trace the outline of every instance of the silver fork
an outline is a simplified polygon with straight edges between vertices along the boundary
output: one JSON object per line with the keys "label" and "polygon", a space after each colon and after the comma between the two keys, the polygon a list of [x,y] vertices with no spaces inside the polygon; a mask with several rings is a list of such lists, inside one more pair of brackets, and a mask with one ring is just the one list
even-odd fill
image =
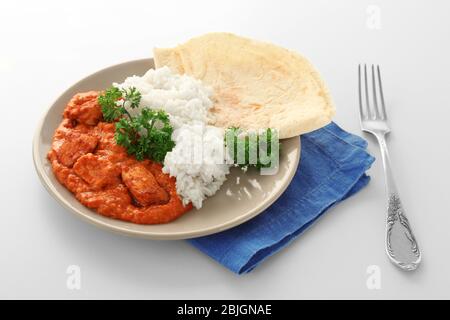
{"label": "silver fork", "polygon": [[376,138],[380,146],[385,175],[388,200],[386,227],[386,252],[392,262],[403,270],[415,270],[421,262],[421,254],[417,243],[405,214],[393,177],[390,159],[385,138],[390,131],[388,122],[383,93],[380,70],[379,66],[375,66],[371,65],[371,77],[372,89],[370,94],[372,97],[372,104],[370,103],[368,74],[366,65],[362,66],[358,65],[359,93],[359,106],[361,127],[363,131],[373,134]]}

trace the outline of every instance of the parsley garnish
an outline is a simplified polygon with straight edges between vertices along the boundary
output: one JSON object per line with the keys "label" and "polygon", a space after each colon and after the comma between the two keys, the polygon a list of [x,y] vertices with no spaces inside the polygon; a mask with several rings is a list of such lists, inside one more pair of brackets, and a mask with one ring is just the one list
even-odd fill
{"label": "parsley garnish", "polygon": [[141,99],[141,93],[134,87],[129,87],[131,88],[121,90],[123,94],[124,102],[129,102],[131,108],[135,108],[139,106]]}
{"label": "parsley garnish", "polygon": [[112,122],[116,120],[120,117],[125,114],[131,119],[131,116],[125,107],[135,108],[139,106],[141,98],[140,92],[134,87],[121,89],[116,87],[112,87],[107,89],[104,94],[98,97],[98,102],[101,107],[103,115],[104,120],[108,122]]}
{"label": "parsley garnish", "polygon": [[139,91],[133,87],[126,89],[120,89],[116,87],[110,87],[103,95],[99,96],[98,101],[102,109],[103,117],[106,122],[115,122],[115,139],[117,144],[125,147],[128,153],[135,156],[139,161],[148,158],[158,162],[163,162],[167,152],[171,151],[175,144],[171,139],[173,129],[170,124],[168,114],[162,110],[156,111],[144,107],[139,114],[132,116],[127,110],[127,108],[136,108],[140,105],[141,95]]}
{"label": "parsley garnish", "polygon": [[158,162],[162,162],[167,152],[171,151],[175,144],[171,139],[173,129],[169,122],[168,114],[163,111],[156,111],[146,108],[141,110],[141,114],[130,119],[123,117],[116,124],[115,137],[117,144],[121,145],[127,149],[128,153],[134,155],[138,160],[142,160],[146,158],[150,158]]}
{"label": "parsley garnish", "polygon": [[98,97],[98,102],[101,107],[103,115],[104,121],[111,122],[123,115],[125,111],[123,107],[118,107],[117,103],[122,97],[122,92],[119,88],[115,87],[111,87],[110,89],[106,90],[104,94]]}

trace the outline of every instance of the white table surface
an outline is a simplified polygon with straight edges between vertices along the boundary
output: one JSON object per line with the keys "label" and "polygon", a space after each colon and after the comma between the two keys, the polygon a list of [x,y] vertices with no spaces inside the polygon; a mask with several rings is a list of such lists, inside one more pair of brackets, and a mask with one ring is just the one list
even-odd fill
{"label": "white table surface", "polygon": [[[450,242],[449,173],[450,156],[448,119],[450,115],[450,26],[448,1],[283,1],[153,1],[77,1],[0,1],[0,85],[2,94],[0,131],[1,145],[0,170],[0,298],[139,298],[158,299],[181,298],[291,299],[306,298],[450,298],[449,247]],[[129,238],[98,229],[76,218],[54,201],[39,182],[31,160],[31,142],[38,120],[52,101],[71,84],[94,71],[116,63],[151,56],[153,46],[171,46],[210,31],[227,31],[275,43],[301,52],[315,64],[328,84],[337,106],[336,122],[352,133],[361,134],[357,114],[356,70],[358,62],[381,63],[383,70],[386,100],[393,130],[389,142],[396,175],[405,206],[423,253],[423,265],[414,273],[402,272],[389,263],[384,251],[385,199],[381,160],[377,161],[369,172],[373,179],[362,192],[334,208],[296,241],[249,274],[236,276],[183,241],[161,242]],[[81,270],[81,290],[70,290],[66,285],[67,267],[76,264]],[[381,289],[369,289],[367,267],[379,266]],[[380,20],[371,20],[369,4],[378,6]],[[380,159],[375,141],[369,137],[371,153]]]}

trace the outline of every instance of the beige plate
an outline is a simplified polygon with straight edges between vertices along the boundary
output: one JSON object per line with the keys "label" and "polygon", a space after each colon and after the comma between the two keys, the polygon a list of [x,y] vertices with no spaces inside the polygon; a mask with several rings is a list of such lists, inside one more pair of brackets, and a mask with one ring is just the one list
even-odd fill
{"label": "beige plate", "polygon": [[180,218],[168,224],[156,225],[139,225],[104,217],[85,207],[77,201],[75,197],[56,180],[46,156],[50,148],[53,134],[60,122],[62,113],[67,103],[73,95],[79,92],[104,89],[110,86],[112,82],[122,82],[127,76],[143,74],[149,69],[154,67],[152,59],[142,59],[115,65],[93,74],[80,81],[64,92],[51,106],[39,124],[33,143],[33,153],[34,163],[38,174],[43,184],[53,197],[72,212],[84,219],[100,227],[124,234],[151,239],[186,239],[215,233],[238,225],[254,217],[272,204],[283,192],[288,186],[294,175],[298,165],[300,154],[300,141],[298,137],[283,140],[280,158],[280,169],[276,175],[260,175],[257,170],[250,170],[246,173],[237,168],[233,168],[227,180],[217,194],[205,201],[202,209],[198,210],[193,209]]}

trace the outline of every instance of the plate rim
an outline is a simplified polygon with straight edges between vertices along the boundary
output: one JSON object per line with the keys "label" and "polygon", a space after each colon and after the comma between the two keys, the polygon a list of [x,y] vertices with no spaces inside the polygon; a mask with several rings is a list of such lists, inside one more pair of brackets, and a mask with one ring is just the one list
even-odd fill
{"label": "plate rim", "polygon": [[[81,83],[111,68],[132,63],[154,62],[153,58],[146,58],[142,59],[136,59],[111,65],[103,68],[84,77],[73,84],[66,89],[53,100],[49,105],[39,120],[34,135],[32,143],[32,149],[33,163],[39,179],[47,191],[57,202],[74,215],[91,224],[102,229],[127,236],[156,240],[177,240],[188,239],[215,234],[237,226],[248,221],[261,213],[275,202],[284,192],[290,184],[297,170],[293,170],[287,178],[288,182],[280,188],[272,199],[260,207],[253,209],[247,214],[227,221],[219,225],[212,226],[205,229],[199,230],[176,232],[165,234],[128,229],[108,222],[109,220],[116,221],[115,219],[109,218],[105,221],[87,215],[71,205],[59,192],[53,185],[43,168],[44,165],[41,160],[39,154],[40,146],[39,141],[45,120],[53,107],[66,93],[72,90]],[[294,137],[289,139],[298,139],[298,151],[294,160],[294,166],[298,169],[301,153],[301,142],[300,137]]]}

